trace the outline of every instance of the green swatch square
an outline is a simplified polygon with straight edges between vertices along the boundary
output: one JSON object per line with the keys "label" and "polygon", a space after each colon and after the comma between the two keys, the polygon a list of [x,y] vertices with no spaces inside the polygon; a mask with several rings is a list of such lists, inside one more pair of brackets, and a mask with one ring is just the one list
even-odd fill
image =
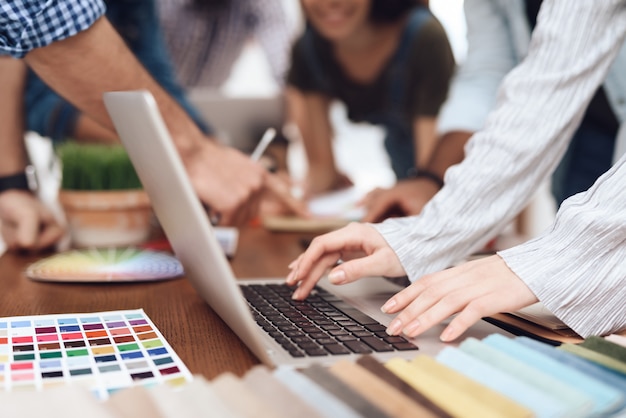
{"label": "green swatch square", "polygon": [[87,356],[89,353],[87,349],[80,349],[78,350],[70,350],[66,351],[68,357]]}
{"label": "green swatch square", "polygon": [[130,344],[118,345],[117,348],[118,348],[120,352],[136,350],[139,350],[139,347],[137,343],[132,343]]}
{"label": "green swatch square", "polygon": [[143,341],[142,344],[146,349],[151,348],[159,347],[163,346],[163,343],[158,339],[155,340]]}
{"label": "green swatch square", "polygon": [[31,354],[22,354],[14,355],[14,361],[33,360],[35,359],[35,357],[34,353],[29,353]]}
{"label": "green swatch square", "polygon": [[41,359],[60,358],[62,357],[62,352],[58,351],[55,351],[51,352],[40,352],[40,357]]}

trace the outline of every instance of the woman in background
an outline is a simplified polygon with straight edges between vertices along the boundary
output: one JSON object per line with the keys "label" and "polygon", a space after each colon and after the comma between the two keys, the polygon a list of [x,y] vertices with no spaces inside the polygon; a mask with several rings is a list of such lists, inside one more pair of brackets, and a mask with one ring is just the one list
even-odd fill
{"label": "woman in background", "polygon": [[306,30],[293,47],[291,65],[287,79],[287,97],[290,117],[299,129],[303,139],[308,162],[308,171],[304,187],[309,196],[350,185],[351,181],[336,168],[332,147],[333,133],[329,117],[330,103],[338,99],[346,105],[349,120],[356,122],[367,122],[381,126],[386,130],[385,146],[398,181],[420,174],[420,169],[429,158],[436,139],[435,126],[436,116],[447,94],[449,82],[454,68],[454,59],[444,29],[421,2],[413,0],[301,0],[307,24]]}

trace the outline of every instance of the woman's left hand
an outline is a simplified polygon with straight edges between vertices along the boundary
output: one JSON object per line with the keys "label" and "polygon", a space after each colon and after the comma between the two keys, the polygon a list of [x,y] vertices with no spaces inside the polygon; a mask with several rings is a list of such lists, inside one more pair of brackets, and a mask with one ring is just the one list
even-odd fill
{"label": "woman's left hand", "polygon": [[387,313],[399,313],[390,324],[387,331],[390,335],[404,334],[409,337],[415,337],[454,314],[458,314],[449,324],[440,336],[442,341],[453,341],[481,318],[502,312],[512,312],[537,302],[537,298],[521,279],[509,269],[503,259],[496,255],[469,262],[437,273],[426,275],[392,297],[383,305],[382,310]]}

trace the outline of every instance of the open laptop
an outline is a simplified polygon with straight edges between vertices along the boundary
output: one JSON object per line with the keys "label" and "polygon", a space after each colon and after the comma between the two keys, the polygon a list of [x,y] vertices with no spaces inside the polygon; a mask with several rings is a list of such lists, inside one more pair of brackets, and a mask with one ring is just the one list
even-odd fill
{"label": "open laptop", "polygon": [[[273,279],[237,280],[216,238],[212,227],[195,193],[154,100],[150,93],[143,91],[105,93],[104,99],[108,112],[150,198],[155,212],[188,278],[201,296],[263,363],[273,366],[286,365],[305,367],[313,363],[329,364],[340,359],[350,359],[369,352],[381,361],[394,357],[413,358],[419,353],[436,354],[444,345],[438,338],[444,326],[437,326],[413,341],[414,347],[399,337],[386,338],[384,331],[392,317],[381,313],[380,306],[401,288],[382,278],[366,278],[345,286],[333,286],[325,279],[321,281],[315,298],[309,297],[307,306],[290,303],[291,289],[285,289],[283,278]],[[302,318],[295,318],[296,325],[284,324],[284,316],[315,309],[314,316],[319,320],[317,336],[329,345],[319,343],[317,348],[304,335],[304,331],[293,327],[311,328]],[[270,292],[272,301],[283,314],[271,314],[271,319],[261,319],[259,311],[252,310],[246,298],[256,300],[264,292]],[[482,321],[467,334],[478,339],[495,332],[504,333],[499,328]],[[278,316],[282,325],[277,330],[268,324]],[[348,336],[337,325],[345,325],[352,330]],[[337,306],[343,311],[338,314],[331,311]],[[375,336],[366,335],[371,329]],[[278,300],[280,292],[285,299]]]}

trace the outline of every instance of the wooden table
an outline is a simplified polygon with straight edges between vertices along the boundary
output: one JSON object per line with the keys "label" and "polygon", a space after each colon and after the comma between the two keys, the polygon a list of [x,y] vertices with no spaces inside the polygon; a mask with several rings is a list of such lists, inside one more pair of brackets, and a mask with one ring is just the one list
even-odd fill
{"label": "wooden table", "polygon": [[[182,278],[164,282],[116,284],[67,284],[36,282],[26,278],[23,271],[27,265],[42,256],[7,254],[0,257],[0,317],[63,313],[80,313],[143,308],[191,371],[211,379],[224,372],[232,372],[240,376],[259,361],[201,298],[186,279]],[[241,229],[237,253],[230,263],[238,278],[263,277],[284,277],[288,271],[287,266],[302,251],[301,240],[308,238],[300,234],[272,233],[260,228]]]}

